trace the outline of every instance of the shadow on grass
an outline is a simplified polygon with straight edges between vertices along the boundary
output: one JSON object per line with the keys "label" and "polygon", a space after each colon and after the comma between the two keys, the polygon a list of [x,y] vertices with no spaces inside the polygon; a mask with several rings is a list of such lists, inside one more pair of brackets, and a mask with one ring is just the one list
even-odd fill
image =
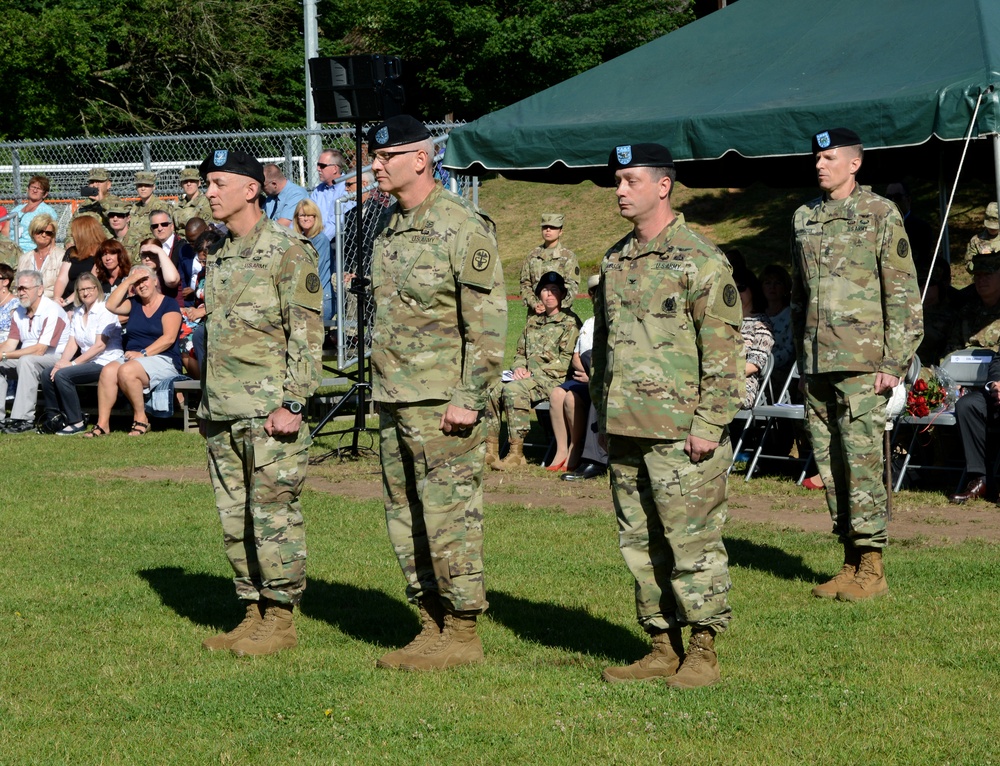
{"label": "shadow on grass", "polygon": [[[331,583],[318,579],[309,579],[300,609],[308,617],[326,622],[357,640],[388,647],[406,644],[421,628],[415,610],[377,590],[361,588],[341,583]],[[161,567],[137,572],[159,596],[162,603],[182,617],[196,624],[222,630],[229,630],[243,618],[245,612],[235,597],[232,580],[221,576],[186,571],[179,567]]]}
{"label": "shadow on grass", "polygon": [[756,543],[748,539],[730,537],[726,536],[724,540],[731,565],[768,572],[777,577],[789,580],[800,580],[806,582],[824,582],[830,577],[830,573],[820,573],[805,565],[802,556],[790,553],[776,546]]}
{"label": "shadow on grass", "polygon": [[488,614],[493,621],[508,628],[524,640],[573,652],[605,656],[617,661],[631,662],[649,651],[649,646],[628,629],[592,615],[580,608],[571,608],[549,603],[529,600],[500,591],[492,590],[487,594],[491,607]]}

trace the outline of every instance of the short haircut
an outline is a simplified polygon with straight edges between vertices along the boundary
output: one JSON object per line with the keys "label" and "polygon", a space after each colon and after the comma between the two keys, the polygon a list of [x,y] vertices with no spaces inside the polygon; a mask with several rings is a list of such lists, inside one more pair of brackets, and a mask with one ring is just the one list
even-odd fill
{"label": "short haircut", "polygon": [[331,148],[324,148],[321,153],[320,158],[324,155],[330,155],[331,162],[326,164],[336,164],[343,170],[346,164],[343,154],[339,149]]}
{"label": "short haircut", "polygon": [[33,236],[55,223],[51,215],[44,213],[40,213],[32,218],[29,224],[29,235]]}
{"label": "short haircut", "polygon": [[274,163],[268,163],[263,166],[265,180],[266,182],[273,181],[278,181],[285,178],[284,173],[278,165]]}
{"label": "short haircut", "polygon": [[672,167],[654,167],[646,166],[651,178],[655,182],[657,182],[664,177],[669,178],[671,185],[670,191],[668,197],[672,195],[673,190],[676,183],[676,168]]}
{"label": "short haircut", "polygon": [[19,283],[22,279],[26,279],[30,281],[34,287],[42,286],[44,282],[42,272],[35,270],[19,270],[14,276],[14,281]]}
{"label": "short haircut", "polygon": [[217,243],[224,239],[224,235],[215,228],[210,227],[198,236],[193,244],[193,247],[196,253],[205,252],[211,252]]}
{"label": "short haircut", "polygon": [[166,216],[172,223],[173,221],[172,217],[169,211],[163,210],[153,210],[148,213],[149,220],[152,221],[153,216],[160,215]]}
{"label": "short haircut", "polygon": [[30,186],[36,183],[42,188],[44,196],[48,194],[50,190],[50,182],[47,176],[39,174],[40,175],[34,175],[30,177],[28,184]]}
{"label": "short haircut", "polygon": [[82,284],[89,284],[95,287],[97,291],[97,299],[99,302],[105,300],[105,294],[100,281],[94,274],[88,271],[81,274],[76,280],[74,287],[74,302],[78,305],[82,305],[82,300],[79,293]]}

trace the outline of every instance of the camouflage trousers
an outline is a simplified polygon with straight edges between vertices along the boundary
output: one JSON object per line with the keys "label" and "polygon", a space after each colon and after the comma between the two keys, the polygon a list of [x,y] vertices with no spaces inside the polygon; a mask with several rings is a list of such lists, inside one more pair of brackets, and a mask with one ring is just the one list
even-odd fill
{"label": "camouflage trousers", "polygon": [[808,376],[806,392],[806,419],[819,472],[826,487],[826,498],[833,525],[833,532],[842,543],[863,547],[884,547],[887,543],[887,493],[883,481],[883,441],[886,397],[874,393],[874,375],[870,373],[827,373]]}
{"label": "camouflage trousers", "polygon": [[438,427],[447,402],[423,402],[414,404],[380,404],[380,445],[387,532],[407,583],[406,596],[412,602],[435,592],[457,612],[484,612],[488,605],[485,597],[483,567],[483,494],[482,481],[485,457],[485,423],[481,420],[465,432],[445,434]]}
{"label": "camouflage trousers", "polygon": [[527,378],[498,383],[489,391],[487,411],[488,430],[491,435],[499,435],[501,426],[501,413],[506,413],[509,439],[523,441],[530,429],[530,418],[532,405],[537,402],[548,400],[552,390],[559,384],[553,384],[549,378],[542,376],[533,376]]}
{"label": "camouflage trousers", "polygon": [[619,527],[619,542],[623,557],[635,579],[636,610],[639,623],[648,632],[688,625],[711,628],[722,633],[728,626],[732,615],[726,596],[731,586],[728,568],[728,556],[722,538],[722,529],[727,517],[727,474],[733,452],[728,437],[709,457],[694,465],[683,451],[684,441],[666,441],[610,436],[608,448],[611,471],[612,494]]}
{"label": "camouflage trousers", "polygon": [[239,599],[255,601],[262,597],[281,603],[298,604],[306,585],[306,556],[305,533],[299,496],[305,481],[310,439],[308,427],[304,421],[297,437],[273,438],[264,432],[264,417],[231,421],[208,421],[207,429],[208,466],[223,531],[225,551],[235,574],[234,581]]}

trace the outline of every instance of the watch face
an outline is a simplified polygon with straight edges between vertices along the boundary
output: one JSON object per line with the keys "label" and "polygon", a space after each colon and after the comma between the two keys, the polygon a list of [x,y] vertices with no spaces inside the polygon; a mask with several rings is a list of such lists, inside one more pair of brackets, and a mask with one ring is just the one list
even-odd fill
{"label": "watch face", "polygon": [[303,405],[298,402],[283,402],[282,406],[293,414],[300,414],[303,409]]}

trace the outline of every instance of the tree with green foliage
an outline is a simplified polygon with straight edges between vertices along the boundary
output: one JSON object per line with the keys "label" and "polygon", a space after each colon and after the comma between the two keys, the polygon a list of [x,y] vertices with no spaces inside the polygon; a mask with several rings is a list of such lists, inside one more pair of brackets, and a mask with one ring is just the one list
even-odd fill
{"label": "tree with green foliage", "polygon": [[335,54],[385,53],[403,58],[408,103],[426,118],[439,119],[450,113],[460,118],[470,119],[522,99],[676,29],[694,18],[687,0],[429,0],[327,0],[323,18],[329,27],[347,30],[341,41],[326,46]]}
{"label": "tree with green foliage", "polygon": [[5,53],[0,59],[0,98],[6,107],[0,114],[0,136],[13,139],[124,133],[302,126],[304,119],[304,87],[300,0],[103,0],[98,4],[82,0],[22,0],[0,4],[0,35],[5,42]]}

